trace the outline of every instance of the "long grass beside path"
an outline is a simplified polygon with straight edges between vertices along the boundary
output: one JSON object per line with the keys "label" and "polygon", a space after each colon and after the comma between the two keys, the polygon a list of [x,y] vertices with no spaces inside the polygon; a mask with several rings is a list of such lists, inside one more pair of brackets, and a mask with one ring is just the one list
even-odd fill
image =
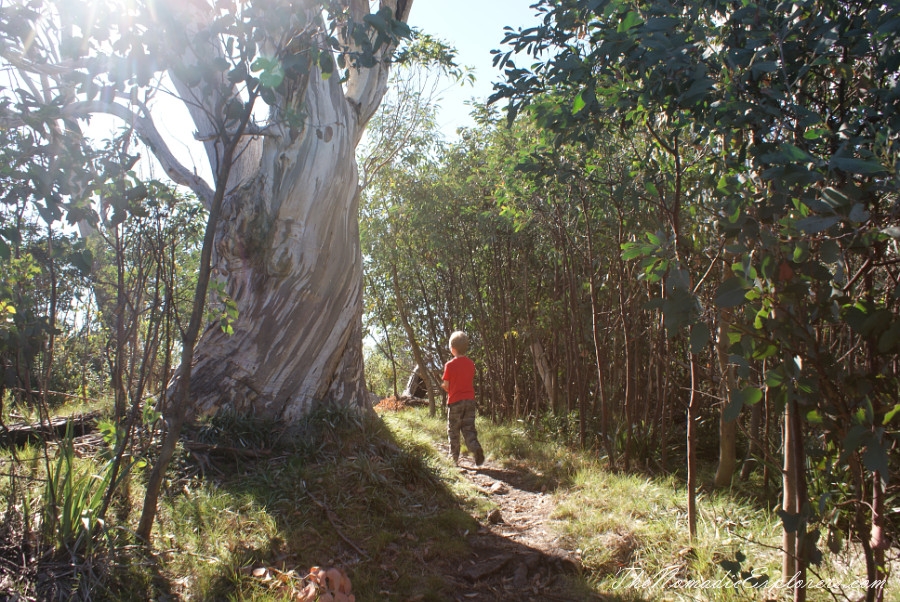
{"label": "long grass beside path", "polygon": [[[498,499],[451,463],[444,452],[446,429],[443,417],[429,417],[427,409],[408,409],[365,418],[350,412],[325,412],[310,417],[307,427],[289,432],[250,418],[219,416],[194,434],[194,443],[182,448],[168,476],[152,553],[147,555],[129,538],[143,494],[141,469],[136,469],[126,496],[119,498],[89,558],[47,554],[39,557],[26,583],[21,575],[8,574],[1,594],[23,594],[24,600],[41,598],[107,600],[298,600],[312,566],[337,567],[350,580],[356,601],[511,600],[512,577],[501,572],[484,579],[472,578],[478,538],[485,539]],[[688,540],[684,489],[675,477],[610,473],[594,455],[561,445],[546,433],[517,424],[495,424],[480,418],[476,424],[490,464],[521,476],[529,489],[549,496],[546,529],[577,558],[581,569],[520,600],[766,600],[782,598],[778,590],[750,587],[752,579],[779,579],[781,523],[775,515],[740,492],[702,493],[698,539]],[[837,583],[850,583],[864,573],[851,554],[843,554],[841,563],[814,570]],[[33,486],[29,504],[39,498],[42,462],[35,446],[20,449],[19,458]],[[106,454],[102,451],[73,455],[76,474],[94,475]],[[4,551],[15,552],[15,522],[6,520]],[[810,601],[833,599],[827,592],[810,591]],[[14,494],[0,484],[0,491],[8,500]],[[535,551],[519,546],[525,556]]]}
{"label": "long grass beside path", "polygon": [[[570,549],[578,551],[586,580],[597,594],[613,599],[656,600],[705,600],[714,601],[787,599],[789,591],[780,587],[782,524],[774,509],[765,508],[756,492],[761,487],[757,482],[737,483],[731,491],[702,490],[698,498],[699,513],[698,536],[692,543],[688,535],[685,483],[672,475],[611,473],[595,455],[560,444],[551,434],[519,423],[498,424],[478,418],[479,437],[491,461],[525,472],[553,495],[555,507],[548,525]],[[810,579],[836,585],[832,592],[810,588],[807,599],[811,601],[840,599],[859,600],[866,594],[855,585],[866,572],[858,551],[849,545],[837,556],[826,557],[822,566],[810,568]],[[406,438],[438,447],[445,439],[444,419],[429,417],[424,408],[384,414],[384,421],[399,440]],[[477,491],[468,507],[480,512]],[[456,485],[468,496],[464,483]],[[886,600],[892,600],[889,589]]]}

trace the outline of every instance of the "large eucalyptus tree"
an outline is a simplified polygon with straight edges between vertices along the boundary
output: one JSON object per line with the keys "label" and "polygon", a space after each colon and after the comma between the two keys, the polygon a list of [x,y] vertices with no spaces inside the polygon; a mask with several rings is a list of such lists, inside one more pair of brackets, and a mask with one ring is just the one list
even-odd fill
{"label": "large eucalyptus tree", "polygon": [[[410,33],[405,23],[413,0],[382,0],[373,14],[368,0],[175,0],[120,2],[116,0],[52,0],[44,3],[15,1],[0,3],[0,54],[8,75],[0,105],[0,126],[27,131],[49,157],[49,168],[32,176],[42,204],[73,221],[91,220],[97,201],[132,206],[141,196],[139,186],[97,192],[97,188],[71,179],[63,162],[52,159],[83,143],[83,124],[95,114],[111,114],[136,133],[173,181],[191,189],[210,210],[209,251],[211,287],[225,306],[225,319],[207,326],[197,342],[195,356],[184,356],[183,374],[190,374],[191,410],[200,415],[223,407],[292,422],[321,402],[357,407],[366,403],[361,346],[362,268],[357,219],[359,188],[355,150],[386,89],[390,60],[399,40]],[[204,180],[205,167],[182,164],[157,126],[172,116],[161,96],[173,97],[188,109],[194,138],[202,142],[212,181]]]}

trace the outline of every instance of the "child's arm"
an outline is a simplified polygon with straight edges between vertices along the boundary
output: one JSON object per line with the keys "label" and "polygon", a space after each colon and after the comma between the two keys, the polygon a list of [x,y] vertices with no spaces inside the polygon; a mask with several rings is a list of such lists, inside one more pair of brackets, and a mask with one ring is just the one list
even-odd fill
{"label": "child's arm", "polygon": [[449,393],[449,381],[445,380],[443,380],[441,386],[441,387],[444,391]]}

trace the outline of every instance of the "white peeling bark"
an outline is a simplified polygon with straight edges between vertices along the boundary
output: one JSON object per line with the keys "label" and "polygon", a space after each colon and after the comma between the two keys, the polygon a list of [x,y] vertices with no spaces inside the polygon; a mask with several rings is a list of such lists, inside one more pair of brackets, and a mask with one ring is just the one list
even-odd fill
{"label": "white peeling bark", "polygon": [[242,185],[226,198],[216,240],[215,271],[240,310],[231,335],[224,334],[218,324],[210,325],[198,343],[191,384],[195,416],[214,413],[223,407],[283,421],[295,421],[320,404],[368,408],[363,371],[362,338],[362,265],[358,219],[358,171],[354,153],[366,123],[377,107],[386,89],[388,64],[352,73],[345,91],[336,77],[326,80],[313,72],[305,89],[306,128],[292,135],[285,127],[280,135],[266,137],[260,146],[259,167],[253,176],[242,175]]}

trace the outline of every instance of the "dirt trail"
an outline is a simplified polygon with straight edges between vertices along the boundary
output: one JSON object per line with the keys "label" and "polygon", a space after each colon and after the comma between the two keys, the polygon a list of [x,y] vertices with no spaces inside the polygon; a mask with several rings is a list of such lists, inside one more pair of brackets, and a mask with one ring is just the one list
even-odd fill
{"label": "dirt trail", "polygon": [[468,538],[472,553],[470,560],[450,575],[459,589],[455,600],[552,601],[598,600],[586,591],[577,591],[574,582],[581,569],[580,559],[574,551],[566,549],[552,530],[550,516],[554,508],[553,496],[542,488],[538,477],[527,469],[502,467],[490,460],[477,468],[469,457],[463,457],[460,463],[460,472],[498,506],[488,517],[479,517],[480,529]]}

